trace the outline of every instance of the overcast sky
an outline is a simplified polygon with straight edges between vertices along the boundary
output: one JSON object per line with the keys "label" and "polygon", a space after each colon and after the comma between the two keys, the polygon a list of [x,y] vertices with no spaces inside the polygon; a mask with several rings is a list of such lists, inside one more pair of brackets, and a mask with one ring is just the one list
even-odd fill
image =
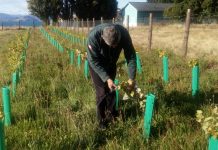
{"label": "overcast sky", "polygon": [[15,14],[20,14],[24,15],[29,14],[29,12],[27,8],[27,4],[26,0],[0,0],[0,13]]}
{"label": "overcast sky", "polygon": [[[27,4],[26,0],[0,0],[0,13],[15,14],[20,14],[24,15],[29,14],[29,12],[27,8]],[[130,1],[139,1],[146,2],[146,0],[117,0],[118,2],[118,8],[122,8],[123,7]]]}

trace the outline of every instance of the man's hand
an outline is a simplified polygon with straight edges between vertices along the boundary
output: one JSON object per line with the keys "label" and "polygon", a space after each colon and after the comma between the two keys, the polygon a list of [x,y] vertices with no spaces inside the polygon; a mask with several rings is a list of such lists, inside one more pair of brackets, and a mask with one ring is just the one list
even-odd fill
{"label": "man's hand", "polygon": [[111,92],[115,90],[117,87],[114,83],[113,80],[109,79],[108,78],[107,83],[109,88]]}

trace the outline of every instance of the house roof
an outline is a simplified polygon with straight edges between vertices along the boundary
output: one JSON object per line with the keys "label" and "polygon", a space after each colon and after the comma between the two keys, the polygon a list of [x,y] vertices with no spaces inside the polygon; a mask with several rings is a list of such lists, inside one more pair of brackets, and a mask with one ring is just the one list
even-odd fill
{"label": "house roof", "polygon": [[165,9],[173,6],[173,3],[156,3],[140,2],[130,2],[122,9],[124,9],[130,4],[134,7],[139,11],[164,11]]}

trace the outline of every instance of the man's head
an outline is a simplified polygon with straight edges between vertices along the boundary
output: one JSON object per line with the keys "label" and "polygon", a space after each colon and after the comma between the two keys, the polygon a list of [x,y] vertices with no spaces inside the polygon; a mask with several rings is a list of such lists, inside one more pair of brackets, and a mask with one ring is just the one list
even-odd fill
{"label": "man's head", "polygon": [[102,37],[106,44],[112,47],[116,47],[118,44],[120,40],[121,36],[120,32],[116,27],[115,25],[111,25],[106,27],[103,29],[103,32]]}

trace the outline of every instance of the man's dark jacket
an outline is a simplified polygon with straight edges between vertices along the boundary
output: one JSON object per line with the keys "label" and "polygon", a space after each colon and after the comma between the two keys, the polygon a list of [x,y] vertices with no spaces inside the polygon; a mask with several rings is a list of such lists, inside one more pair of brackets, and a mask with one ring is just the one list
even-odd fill
{"label": "man's dark jacket", "polygon": [[116,48],[113,48],[107,45],[104,41],[101,36],[103,32],[104,27],[111,25],[112,24],[102,24],[97,26],[89,33],[88,40],[88,48],[87,53],[88,57],[88,61],[92,69],[99,75],[103,82],[105,82],[111,77],[107,74],[109,73],[111,69],[116,69],[116,64],[119,58],[122,49],[124,50],[124,54],[128,65],[129,74],[129,78],[131,79],[135,79],[136,73],[136,56],[132,41],[128,32],[123,26],[116,24],[114,24],[116,28],[120,31],[121,35],[121,39]]}

